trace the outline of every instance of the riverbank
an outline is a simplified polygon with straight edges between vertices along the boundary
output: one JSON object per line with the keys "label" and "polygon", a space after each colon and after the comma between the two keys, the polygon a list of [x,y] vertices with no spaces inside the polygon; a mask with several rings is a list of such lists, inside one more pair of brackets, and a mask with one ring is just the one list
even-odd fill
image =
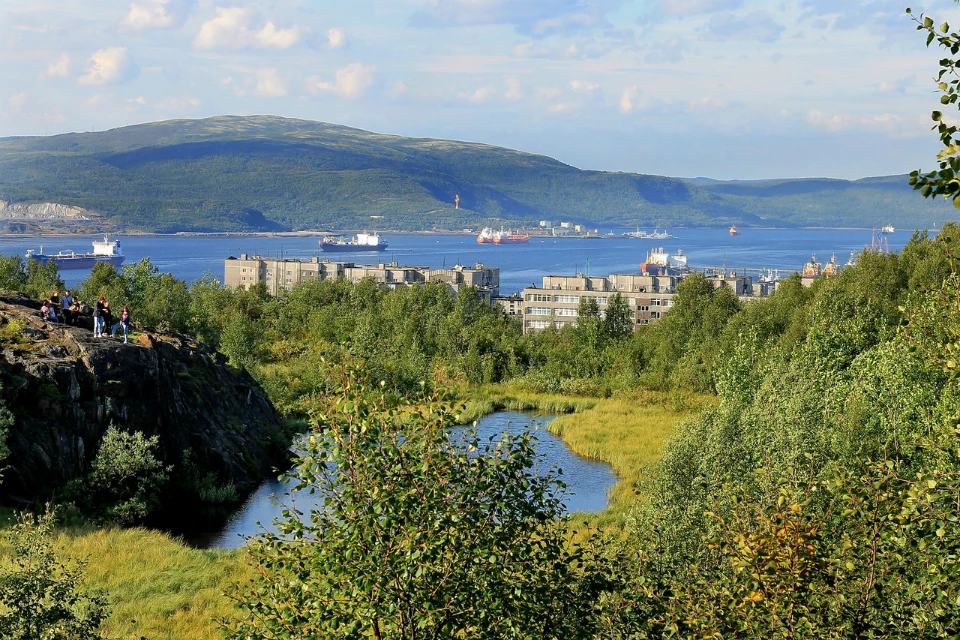
{"label": "riverbank", "polygon": [[[142,529],[93,529],[81,527],[62,530],[56,542],[66,557],[86,562],[87,586],[107,592],[112,612],[104,627],[106,637],[138,637],[200,640],[219,636],[220,620],[235,615],[232,601],[225,594],[251,574],[242,551],[197,550],[162,532]],[[608,510],[595,514],[572,514],[574,529],[582,529],[581,524],[604,528],[620,524],[637,498],[636,489],[639,478],[652,467],[675,424],[713,401],[711,397],[642,392],[619,394],[607,398],[528,393],[503,384],[464,389],[461,421],[467,423],[497,411],[510,410],[559,415],[546,428],[563,439],[576,454],[610,464],[619,479],[611,492]]]}

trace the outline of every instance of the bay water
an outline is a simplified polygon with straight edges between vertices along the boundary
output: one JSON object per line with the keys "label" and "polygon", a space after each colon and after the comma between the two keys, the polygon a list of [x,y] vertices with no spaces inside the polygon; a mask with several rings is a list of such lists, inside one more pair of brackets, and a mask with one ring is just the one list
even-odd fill
{"label": "bay water", "polygon": [[[542,275],[572,275],[579,272],[596,276],[637,271],[649,251],[660,247],[673,254],[679,250],[688,255],[690,267],[727,267],[731,269],[780,269],[782,275],[799,270],[815,253],[821,263],[833,256],[843,265],[853,251],[859,251],[881,237],[868,230],[825,229],[743,229],[740,236],[730,236],[728,227],[670,229],[675,239],[649,240],[621,237],[593,239],[575,238],[532,238],[528,244],[506,245],[477,244],[475,235],[433,234],[384,234],[390,245],[385,252],[321,253],[317,236],[282,236],[260,235],[226,236],[120,236],[126,265],[147,257],[160,269],[190,283],[208,273],[223,280],[225,258],[242,254],[307,259],[317,256],[334,261],[352,261],[362,265],[387,262],[435,268],[480,263],[501,269],[501,294],[505,295],[534,284],[540,286]],[[27,249],[41,249],[48,254],[66,250],[89,252],[95,236],[45,237],[16,236],[0,238],[0,254],[24,254]],[[892,251],[899,251],[910,238],[910,232],[899,231],[882,237]],[[61,275],[70,287],[89,275],[89,270],[63,270]],[[600,229],[600,233],[622,233],[625,229]]]}

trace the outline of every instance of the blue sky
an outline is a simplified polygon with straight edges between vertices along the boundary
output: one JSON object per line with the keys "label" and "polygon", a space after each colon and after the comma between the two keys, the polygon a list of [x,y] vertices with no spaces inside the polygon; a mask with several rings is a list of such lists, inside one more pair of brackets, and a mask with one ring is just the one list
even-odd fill
{"label": "blue sky", "polygon": [[[743,0],[359,0],[344,1],[90,0],[35,2],[0,0],[0,136],[99,130],[148,121],[228,114],[270,114],[339,123],[385,133],[476,141],[546,154],[582,168],[732,179],[815,176],[854,178],[932,168],[939,141],[930,130],[929,112],[939,104],[933,80],[940,51],[927,49],[904,10],[908,0],[801,0],[790,2]],[[960,24],[960,8],[951,0],[930,0],[912,7]]]}

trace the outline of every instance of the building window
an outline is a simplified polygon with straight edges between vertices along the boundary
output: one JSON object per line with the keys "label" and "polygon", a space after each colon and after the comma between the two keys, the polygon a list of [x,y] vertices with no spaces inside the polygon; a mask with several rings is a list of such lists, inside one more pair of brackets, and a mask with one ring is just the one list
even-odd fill
{"label": "building window", "polygon": [[578,304],[580,301],[580,297],[573,295],[557,295],[555,298],[555,302],[560,303],[569,303]]}
{"label": "building window", "polygon": [[652,299],[650,303],[651,306],[659,306],[662,304],[661,303],[660,299]]}
{"label": "building window", "polygon": [[544,329],[548,328],[553,324],[549,321],[536,320],[534,321],[528,321],[527,327],[531,329]]}
{"label": "building window", "polygon": [[552,302],[552,296],[544,294],[527,294],[527,302]]}
{"label": "building window", "polygon": [[560,317],[578,317],[578,310],[573,308],[560,308],[554,310],[554,315]]}
{"label": "building window", "polygon": [[534,315],[547,316],[551,315],[552,311],[550,308],[531,307],[527,309],[527,315]]}
{"label": "building window", "polygon": [[638,310],[642,312],[648,312],[650,309],[651,308],[647,305],[640,305],[639,307],[638,305]]}

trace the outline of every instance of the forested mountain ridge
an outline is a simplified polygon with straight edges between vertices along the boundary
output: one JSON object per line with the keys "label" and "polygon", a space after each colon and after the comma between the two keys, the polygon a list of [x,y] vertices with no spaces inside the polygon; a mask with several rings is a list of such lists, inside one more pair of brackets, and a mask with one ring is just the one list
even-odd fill
{"label": "forested mountain ridge", "polygon": [[[222,116],[200,120],[176,120],[129,126],[103,132],[0,138],[0,200],[29,203],[50,202],[79,207],[102,214],[111,225],[150,231],[238,231],[370,227],[402,230],[457,229],[485,224],[535,224],[541,219],[578,221],[601,226],[679,226],[726,225],[872,227],[888,223],[907,228],[925,227],[948,220],[954,209],[941,201],[924,202],[913,195],[904,175],[850,181],[826,179],[746,181],[730,182],[583,170],[544,156],[484,144],[386,135],[325,123],[268,116]],[[460,210],[453,208],[456,194],[460,196]]]}

